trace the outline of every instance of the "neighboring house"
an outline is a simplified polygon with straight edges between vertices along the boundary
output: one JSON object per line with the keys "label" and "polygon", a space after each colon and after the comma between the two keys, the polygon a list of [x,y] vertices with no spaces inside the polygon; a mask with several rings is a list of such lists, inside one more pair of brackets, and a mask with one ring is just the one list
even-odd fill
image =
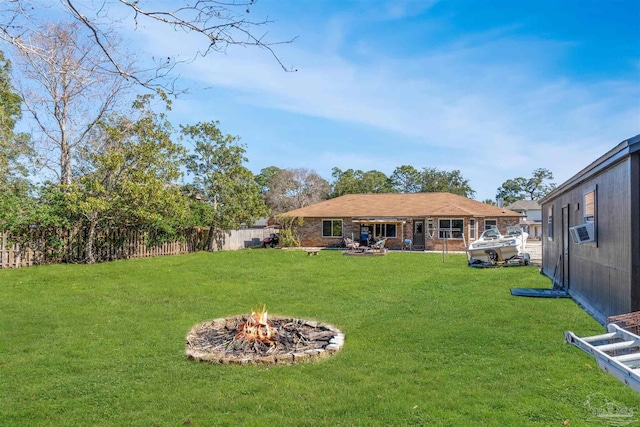
{"label": "neighboring house", "polygon": [[303,223],[297,230],[302,246],[333,247],[342,245],[345,237],[364,243],[371,239],[387,238],[385,248],[401,249],[406,240],[411,240],[412,248],[418,250],[463,250],[487,228],[498,227],[503,234],[508,226],[517,225],[522,215],[518,213],[449,193],[411,193],[407,194],[349,194],[285,213],[284,216],[303,218]]}
{"label": "neighboring house", "polygon": [[534,200],[519,200],[505,207],[508,209],[525,215],[525,218],[520,219],[520,224],[529,235],[529,238],[534,238],[539,239],[542,234],[542,213],[541,208],[538,202]]}
{"label": "neighboring house", "polygon": [[278,228],[278,224],[272,217],[266,218],[268,217],[260,217],[254,222],[252,226],[248,227],[245,223],[241,224],[241,228]]}
{"label": "neighboring house", "polygon": [[253,224],[253,225],[249,226],[245,223],[242,223],[240,227],[242,229],[253,228],[258,229],[262,229],[267,227],[268,225],[268,219],[265,217],[261,217],[256,220]]}
{"label": "neighboring house", "polygon": [[640,310],[640,134],[622,142],[540,200],[543,214],[543,253],[542,272],[569,291],[570,295],[579,303],[597,320],[604,324],[606,317]]}

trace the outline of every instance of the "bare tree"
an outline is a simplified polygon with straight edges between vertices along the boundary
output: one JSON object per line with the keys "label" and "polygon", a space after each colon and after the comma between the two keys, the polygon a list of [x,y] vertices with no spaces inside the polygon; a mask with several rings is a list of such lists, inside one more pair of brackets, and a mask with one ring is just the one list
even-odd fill
{"label": "bare tree", "polygon": [[272,210],[275,215],[295,209],[307,206],[321,201],[327,198],[330,188],[329,183],[321,177],[314,171],[304,168],[296,169],[284,169],[280,170],[272,176],[267,184],[268,190],[264,195],[266,203]]}
{"label": "bare tree", "polygon": [[[22,40],[27,34],[35,32],[41,24],[40,16],[65,15],[83,26],[88,32],[88,37],[97,49],[101,50],[108,62],[106,69],[123,77],[149,88],[161,87],[168,92],[173,92],[172,84],[165,80],[176,64],[176,58],[170,56],[157,61],[152,67],[133,69],[124,64],[112,42],[114,27],[124,23],[132,23],[137,28],[147,22],[159,22],[174,30],[199,35],[207,44],[206,49],[192,51],[189,61],[199,56],[205,56],[211,52],[225,52],[230,45],[258,47],[267,51],[285,71],[293,71],[284,65],[273,49],[274,45],[292,42],[294,39],[277,42],[269,42],[260,30],[272,22],[267,18],[263,20],[247,19],[256,0],[237,1],[219,0],[176,1],[170,2],[172,7],[157,6],[158,2],[142,2],[138,0],[105,0],[101,1],[61,0],[57,2],[38,0],[13,0],[0,5],[0,39],[23,50]],[[49,7],[49,13],[40,13],[44,7]]]}
{"label": "bare tree", "polygon": [[26,108],[33,118],[36,128],[33,134],[37,164],[54,172],[60,184],[70,184],[73,176],[73,158],[85,142],[93,127],[116,107],[124,91],[132,85],[108,69],[109,60],[102,50],[82,36],[78,23],[45,24],[38,32],[26,34],[19,39],[20,48],[15,51],[16,67],[20,73],[17,86]]}

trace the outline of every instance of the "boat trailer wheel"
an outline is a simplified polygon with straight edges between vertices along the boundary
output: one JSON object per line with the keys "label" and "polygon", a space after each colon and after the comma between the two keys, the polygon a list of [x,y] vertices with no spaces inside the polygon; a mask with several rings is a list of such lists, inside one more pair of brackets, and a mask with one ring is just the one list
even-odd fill
{"label": "boat trailer wheel", "polygon": [[496,251],[492,249],[488,249],[484,251],[487,255],[490,261],[490,262],[495,263],[498,261],[498,255]]}

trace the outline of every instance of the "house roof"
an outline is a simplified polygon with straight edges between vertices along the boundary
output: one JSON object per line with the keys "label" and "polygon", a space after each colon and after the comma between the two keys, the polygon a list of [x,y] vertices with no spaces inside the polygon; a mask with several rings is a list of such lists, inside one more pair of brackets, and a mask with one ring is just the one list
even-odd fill
{"label": "house roof", "polygon": [[558,186],[539,201],[541,205],[550,201],[559,195],[589,179],[597,174],[631,155],[640,151],[640,134],[623,141],[593,162],[568,180]]}
{"label": "house roof", "polygon": [[519,200],[507,206],[506,208],[512,210],[541,210],[541,206],[540,205],[537,201],[533,200]]}
{"label": "house roof", "polygon": [[268,223],[268,218],[264,217],[260,217],[254,222],[253,227],[267,227]]}
{"label": "house roof", "polygon": [[522,217],[522,214],[449,193],[437,193],[418,193],[398,194],[394,193],[376,194],[350,194],[327,200],[305,207],[287,212],[281,215],[295,217],[318,218],[347,217],[387,218],[396,217],[423,217],[427,216],[448,217],[473,216],[478,217]]}

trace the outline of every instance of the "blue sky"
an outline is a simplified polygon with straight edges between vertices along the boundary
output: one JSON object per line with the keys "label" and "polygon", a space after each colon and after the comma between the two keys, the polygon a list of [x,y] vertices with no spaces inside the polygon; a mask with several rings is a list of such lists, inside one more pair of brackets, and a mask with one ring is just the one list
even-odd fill
{"label": "blue sky", "polygon": [[[640,132],[640,4],[637,0],[415,1],[259,0],[250,15],[254,20],[271,19],[275,21],[261,30],[271,42],[297,37],[293,43],[274,47],[283,63],[299,71],[285,73],[266,50],[230,46],[225,55],[214,53],[178,68],[182,85],[192,90],[175,101],[171,118],[174,124],[218,120],[223,132],[240,136],[247,147],[248,167],[256,173],[268,166],[312,169],[331,182],[331,168],[378,170],[390,175],[401,164],[460,171],[470,182],[478,200],[493,199],[497,189],[506,179],[530,175],[535,168],[550,169],[560,184],[621,141]],[[143,55],[187,57],[202,41],[150,25],[135,33],[135,45]]]}

